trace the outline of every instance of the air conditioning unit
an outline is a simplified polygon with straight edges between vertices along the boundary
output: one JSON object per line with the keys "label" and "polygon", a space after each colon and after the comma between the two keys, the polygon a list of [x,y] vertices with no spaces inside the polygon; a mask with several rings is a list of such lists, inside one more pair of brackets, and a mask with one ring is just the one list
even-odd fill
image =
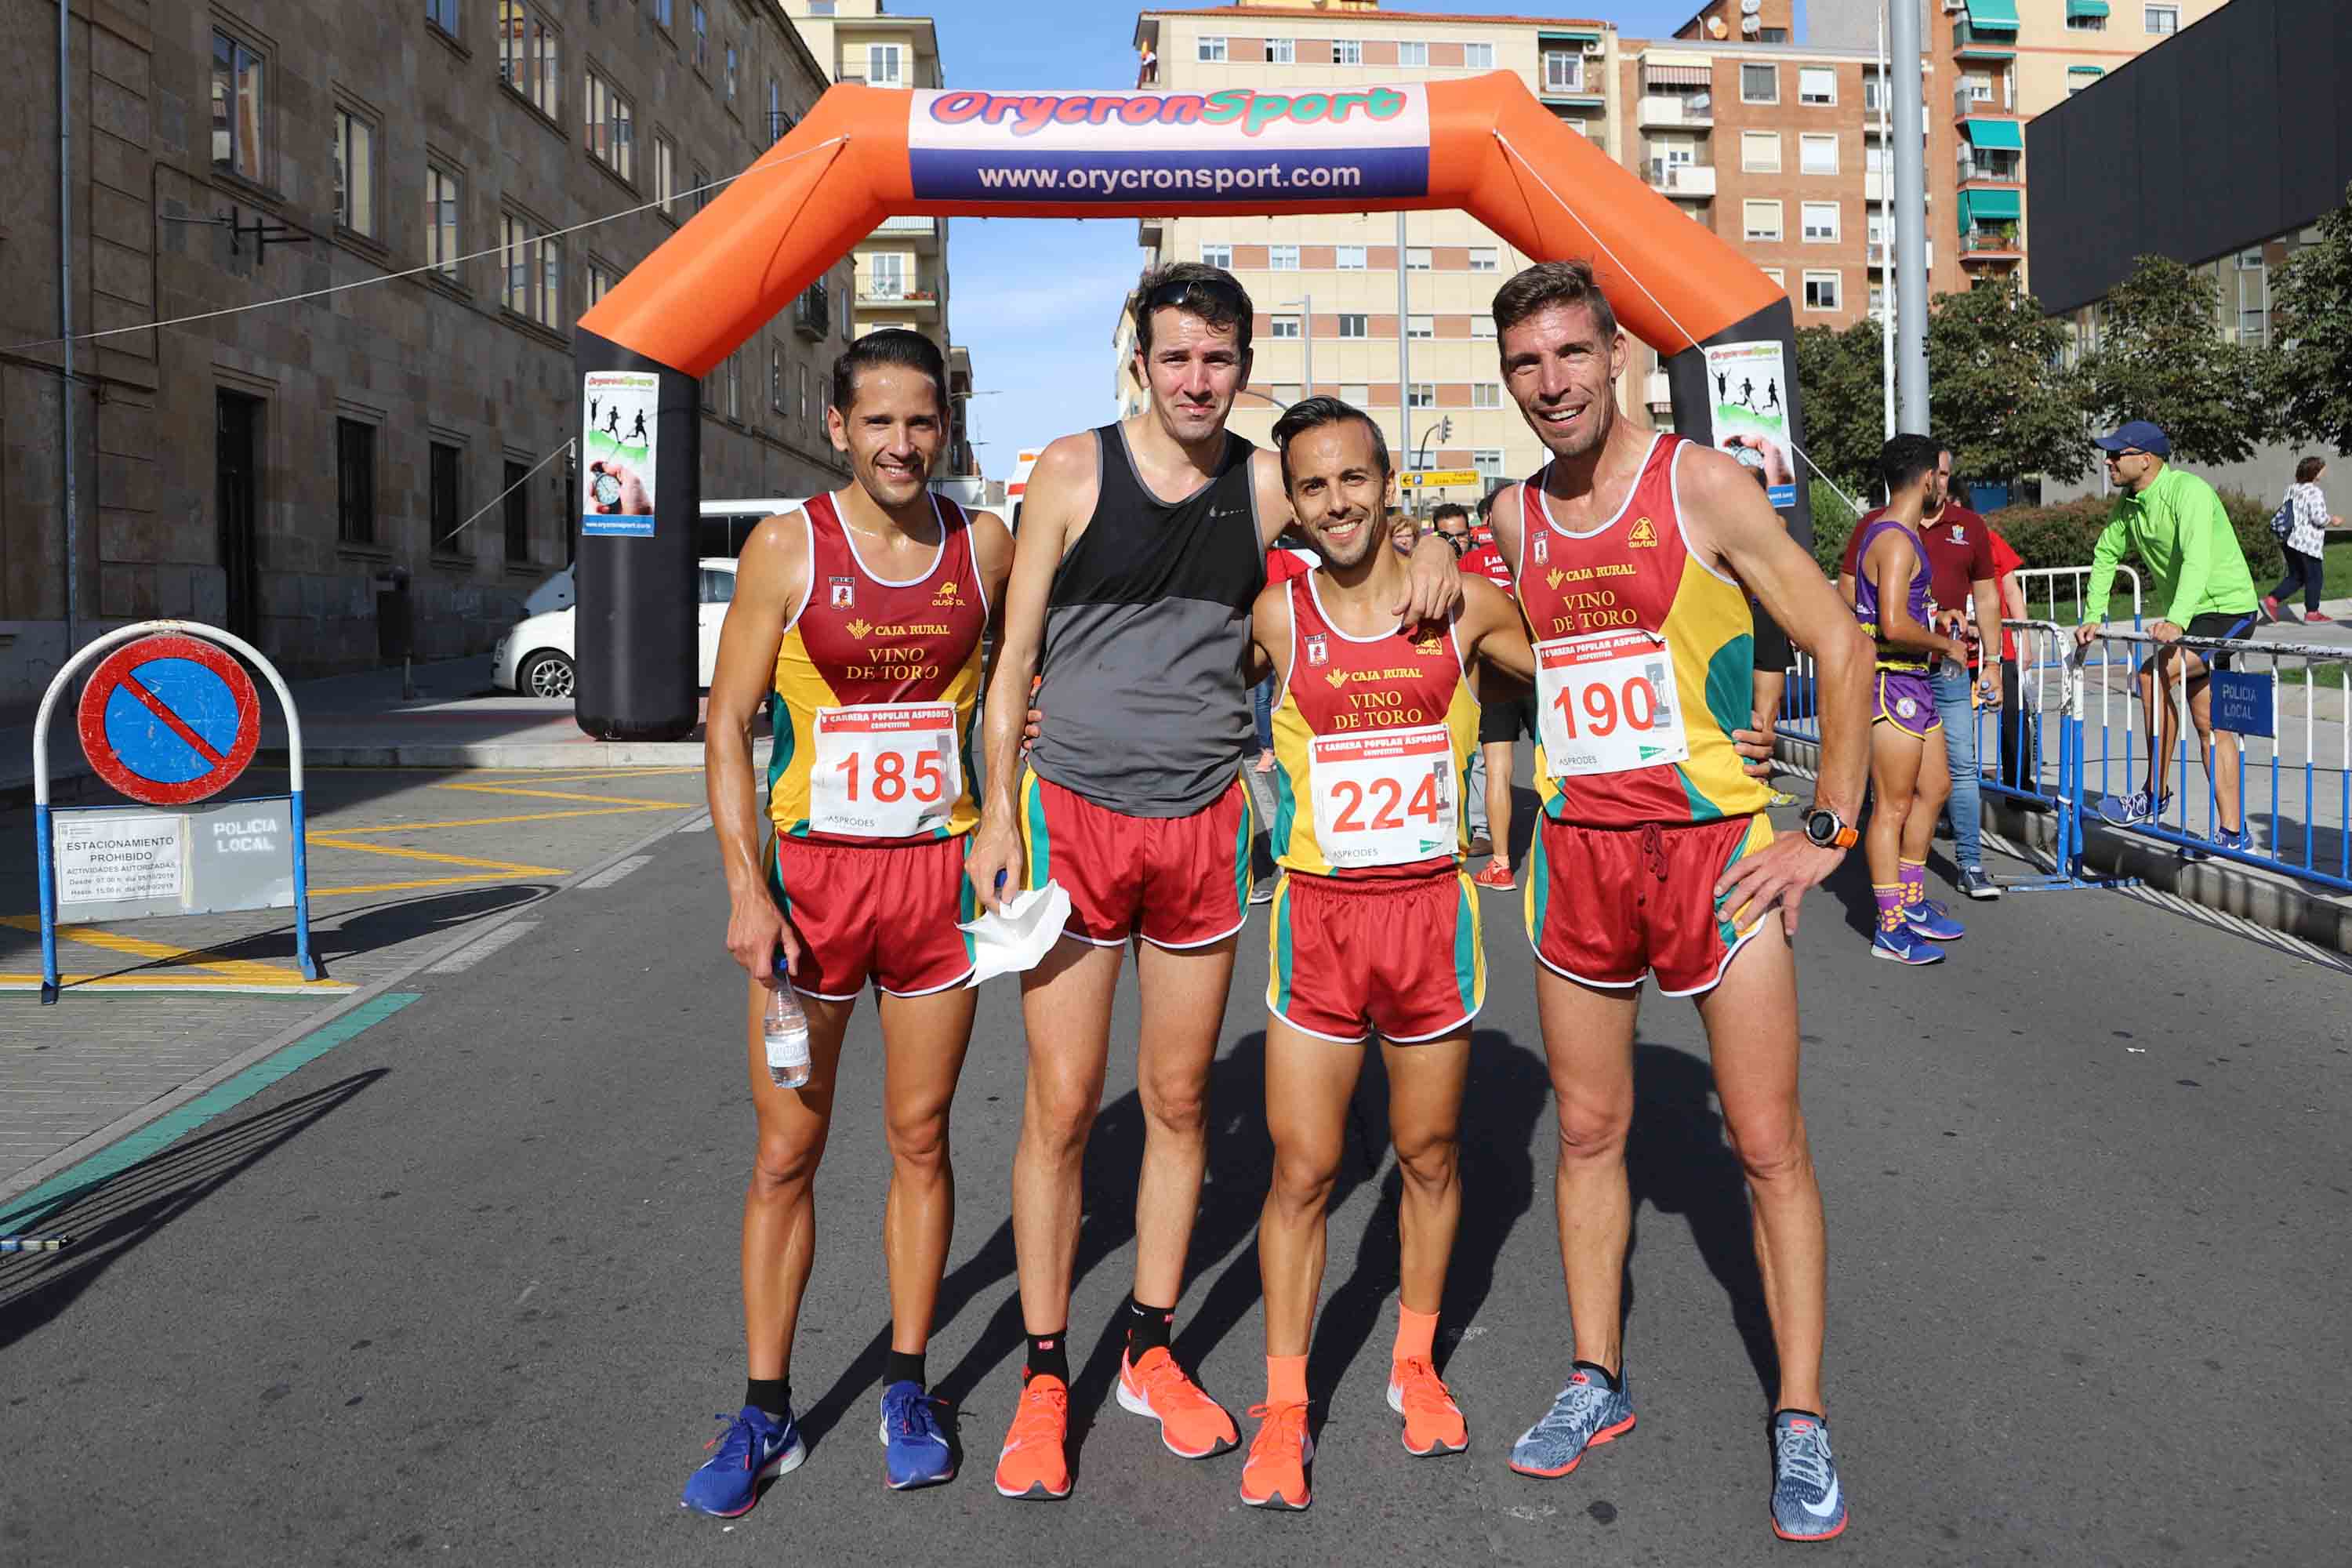
{"label": "air conditioning unit", "polygon": [[1601,39],[1587,40],[1582,47],[1583,55],[1598,58],[1605,54],[1605,44]]}
{"label": "air conditioning unit", "polygon": [[1945,14],[1953,15],[1963,13],[1967,8],[1967,0],[1943,0],[1942,8]]}

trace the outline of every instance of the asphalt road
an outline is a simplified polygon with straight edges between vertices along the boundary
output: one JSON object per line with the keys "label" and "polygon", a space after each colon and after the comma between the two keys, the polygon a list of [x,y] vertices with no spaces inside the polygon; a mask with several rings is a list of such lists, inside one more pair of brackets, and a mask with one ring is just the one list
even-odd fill
{"label": "asphalt road", "polygon": [[[822,1194],[824,1235],[793,1383],[814,1451],[733,1526],[678,1511],[676,1492],[740,1385],[735,1234],[749,1140],[739,1007],[708,835],[678,835],[624,881],[560,893],[535,928],[477,965],[406,981],[423,997],[57,1215],[78,1251],[0,1261],[0,1563],[1749,1563],[1806,1553],[1769,1535],[1761,1323],[1741,1184],[1721,1138],[1694,1011],[1653,996],[1642,1027],[1628,1361],[1642,1425],[1562,1481],[1515,1477],[1503,1455],[1565,1375],[1568,1336],[1551,1220],[1549,1111],[1516,898],[1488,898],[1491,1001],[1479,1026],[1466,1138],[1466,1218],[1445,1305],[1450,1379],[1474,1432],[1466,1457],[1412,1461],[1381,1396],[1394,1279],[1394,1167],[1358,1136],[1339,1194],[1311,1378],[1325,1408],[1311,1513],[1267,1517],[1237,1505],[1238,1455],[1186,1465],[1107,1397],[1118,1347],[1105,1330],[1128,1282],[1137,1117],[1130,1051],[1118,1051],[1094,1152],[1073,1339],[1081,1355],[1078,1491],[1058,1507],[1001,1500],[987,1479],[1014,1394],[1019,1346],[1005,1187],[1023,1070],[1014,987],[991,986],[956,1111],[961,1224],[930,1364],[970,1450],[956,1483],[916,1495],[884,1491],[872,1424],[886,1323],[877,1237],[883,1184],[873,1015],[860,1014]],[[1867,960],[1857,913],[1822,895],[1802,929],[1808,1101],[1832,1227],[1831,1412],[1853,1524],[1821,1554],[1885,1563],[2343,1562],[2347,1337],[2352,1148],[2343,977],[2110,894],[2072,891],[1975,906],[1952,963],[1917,973]],[[1247,931],[1213,1088],[1213,1171],[1179,1321],[1179,1352],[1236,1412],[1258,1397],[1262,1352],[1252,1231],[1269,1162],[1259,1100],[1263,919]],[[1367,1075],[1358,1127],[1380,1127],[1378,1068]],[[1840,886],[1867,906],[1855,865]]]}

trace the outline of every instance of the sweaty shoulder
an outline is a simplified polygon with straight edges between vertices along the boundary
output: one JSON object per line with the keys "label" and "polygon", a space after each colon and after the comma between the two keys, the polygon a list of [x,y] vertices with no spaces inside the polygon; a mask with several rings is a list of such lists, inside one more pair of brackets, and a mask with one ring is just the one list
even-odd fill
{"label": "sweaty shoulder", "polygon": [[1482,575],[1465,573],[1462,579],[1464,606],[1460,625],[1480,630],[1517,620],[1518,611],[1516,603],[1501,589]]}
{"label": "sweaty shoulder", "polygon": [[1013,535],[1000,516],[989,510],[966,510],[965,516],[971,531],[973,552],[982,571],[993,577],[1009,570],[1013,551]]}
{"label": "sweaty shoulder", "polygon": [[1727,454],[1685,440],[1675,454],[1674,480],[1685,538],[1693,548],[1720,563],[1725,542],[1739,531],[1769,526],[1777,530],[1780,526],[1778,516],[1748,468]]}

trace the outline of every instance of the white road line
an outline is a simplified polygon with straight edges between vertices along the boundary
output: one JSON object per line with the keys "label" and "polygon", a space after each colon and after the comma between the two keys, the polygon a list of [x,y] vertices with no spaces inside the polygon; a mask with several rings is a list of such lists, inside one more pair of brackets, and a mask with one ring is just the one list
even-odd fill
{"label": "white road line", "polygon": [[710,815],[706,811],[678,826],[676,831],[679,833],[688,833],[709,831],[712,826]]}
{"label": "white road line", "polygon": [[649,863],[653,858],[647,855],[636,855],[629,858],[599,872],[577,884],[581,889],[593,890],[607,888],[616,883],[636,869]]}
{"label": "white road line", "polygon": [[447,957],[427,966],[425,973],[452,973],[465,972],[536,929],[540,921],[518,920],[498,927],[477,941]]}

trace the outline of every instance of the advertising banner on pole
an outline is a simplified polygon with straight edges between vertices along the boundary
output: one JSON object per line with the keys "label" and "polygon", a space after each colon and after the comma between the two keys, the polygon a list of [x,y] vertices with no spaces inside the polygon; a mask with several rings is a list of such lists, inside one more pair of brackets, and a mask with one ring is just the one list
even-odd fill
{"label": "advertising banner on pole", "polygon": [[648,537],[654,534],[658,461],[657,413],[658,374],[633,372],[592,372],[584,376],[583,406],[586,410],[580,452],[583,534]]}
{"label": "advertising banner on pole", "polygon": [[1716,445],[1763,476],[1770,503],[1778,509],[1795,505],[1795,454],[1789,437],[1790,402],[1795,391],[1785,363],[1782,346],[1778,341],[1754,341],[1706,346],[1705,355],[1714,406],[1713,436]]}

